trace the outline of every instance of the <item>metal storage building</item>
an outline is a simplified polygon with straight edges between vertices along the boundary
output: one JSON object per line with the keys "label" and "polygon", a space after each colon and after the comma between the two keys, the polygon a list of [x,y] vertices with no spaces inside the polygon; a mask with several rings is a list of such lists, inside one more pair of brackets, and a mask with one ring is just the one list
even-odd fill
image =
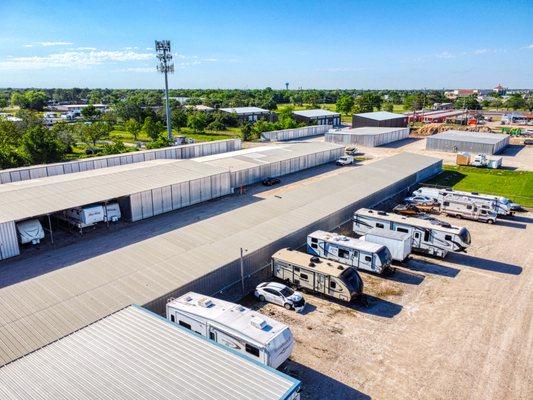
{"label": "metal storage building", "polygon": [[[323,176],[304,185],[288,188],[279,195],[272,195],[236,208],[229,202],[226,208],[209,217],[80,261],[73,250],[62,261],[66,266],[30,279],[0,288],[0,366],[56,340],[131,304],[142,304],[163,316],[167,299],[192,291],[234,299],[241,297],[240,248],[248,249],[243,259],[246,291],[270,276],[269,260],[272,254],[284,247],[297,247],[305,243],[307,234],[315,230],[330,230],[351,219],[355,209],[374,205],[440,172],[443,160],[410,153],[404,153],[353,169],[347,169],[338,174]],[[13,276],[21,275],[15,268],[0,269],[0,281],[11,281]]]}
{"label": "metal storage building", "polygon": [[242,122],[252,122],[256,121],[260,119],[266,119],[270,117],[271,113],[269,110],[264,109],[257,107],[232,107],[228,108],[220,108],[219,110],[222,112],[232,114],[236,114]]}
{"label": "metal storage building", "polygon": [[106,156],[94,157],[67,162],[8,169],[0,171],[0,182],[1,184],[26,180],[73,173],[122,165],[137,163],[159,159],[185,159],[238,150],[242,149],[242,143],[240,139],[229,139],[224,140],[177,146]]}
{"label": "metal storage building", "polygon": [[234,189],[243,186],[259,182],[269,177],[276,177],[285,175],[316,166],[335,161],[344,154],[344,147],[336,144],[321,142],[301,142],[289,144],[276,145],[252,148],[230,153],[214,155],[196,159],[194,160],[220,168],[230,169],[231,185]]}
{"label": "metal storage building", "polygon": [[408,138],[410,129],[408,128],[390,128],[368,127],[359,128],[344,130],[332,130],[325,134],[325,138],[326,142],[337,143],[345,146],[354,145],[356,144],[368,147],[375,147]]}
{"label": "metal storage building", "polygon": [[274,142],[279,141],[284,141],[295,140],[312,136],[322,135],[332,128],[332,125],[317,125],[306,127],[266,132],[261,133],[261,141],[270,141]]}
{"label": "metal storage building", "polygon": [[384,111],[379,111],[377,112],[372,112],[356,114],[352,115],[352,128],[367,127],[407,127],[407,116]]}
{"label": "metal storage building", "polygon": [[454,130],[450,130],[427,137],[426,142],[426,149],[431,150],[449,152],[468,152],[475,153],[496,154],[502,151],[509,143],[509,135],[505,134],[497,134]]}
{"label": "metal storage building", "polygon": [[167,321],[156,315],[138,306],[129,306],[54,342],[26,356],[0,368],[0,395],[1,399],[50,400],[73,398],[80,400],[113,399],[123,399],[228,400],[282,400],[295,398],[300,388],[300,382],[287,375],[263,365]]}
{"label": "metal storage building", "polygon": [[325,125],[339,126],[341,123],[341,116],[339,113],[328,110],[322,109],[313,109],[309,110],[303,110],[293,111],[293,116],[296,121],[303,122],[308,124]]}

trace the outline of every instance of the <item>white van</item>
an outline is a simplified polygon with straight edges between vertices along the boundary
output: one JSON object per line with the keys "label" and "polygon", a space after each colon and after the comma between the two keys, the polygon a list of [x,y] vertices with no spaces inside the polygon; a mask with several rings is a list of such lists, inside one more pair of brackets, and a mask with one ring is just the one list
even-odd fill
{"label": "white van", "polygon": [[170,300],[166,306],[166,316],[168,320],[194,332],[232,349],[252,359],[267,365],[273,368],[277,368],[290,357],[294,344],[294,338],[288,326],[262,314],[237,304],[193,292],[189,292],[181,297]]}
{"label": "white van", "polygon": [[44,230],[39,220],[37,219],[29,219],[31,220],[22,221],[17,223],[16,226],[17,231],[19,240],[21,244],[25,244],[30,243],[34,245],[39,244],[41,239],[43,239],[45,236]]}

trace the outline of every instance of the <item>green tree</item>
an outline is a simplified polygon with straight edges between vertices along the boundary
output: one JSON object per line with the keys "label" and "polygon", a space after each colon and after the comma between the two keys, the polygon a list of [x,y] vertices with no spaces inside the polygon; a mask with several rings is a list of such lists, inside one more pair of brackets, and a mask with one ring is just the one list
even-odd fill
{"label": "green tree", "polygon": [[54,132],[43,126],[36,126],[26,131],[22,138],[22,145],[32,164],[38,164],[56,162],[61,161],[66,152],[66,147]]}
{"label": "green tree", "polygon": [[105,144],[103,147],[102,154],[105,155],[119,154],[127,151],[127,149],[123,142],[119,140],[116,140],[109,144]]}
{"label": "green tree", "polygon": [[187,126],[187,114],[184,110],[180,108],[175,108],[177,109],[172,110],[171,115],[172,125],[179,133],[181,129],[182,128],[186,126]]}
{"label": "green tree", "polygon": [[415,111],[423,109],[424,105],[424,100],[425,102],[424,96],[422,93],[418,92],[419,93],[416,93],[405,96],[403,104],[404,105],[404,109],[407,110]]}
{"label": "green tree", "polygon": [[478,110],[482,108],[478,101],[476,97],[472,95],[473,96],[467,96],[458,98],[455,102],[455,108],[458,109]]}
{"label": "green tree", "polygon": [[193,129],[194,133],[198,133],[203,132],[206,127],[206,118],[205,113],[201,112],[195,112],[190,114],[189,114],[188,118],[187,125],[189,128]]}
{"label": "green tree", "polygon": [[97,142],[102,140],[108,137],[111,130],[110,126],[106,123],[102,122],[96,122],[89,124],[78,124],[77,129],[77,133],[80,140],[84,143],[90,146],[92,145],[91,149],[94,153],[96,146]]}
{"label": "green tree", "polygon": [[142,125],[136,120],[132,118],[131,118],[124,123],[124,127],[127,132],[133,136],[134,141],[137,141],[139,133],[140,133],[142,129]]}
{"label": "green tree", "polygon": [[81,113],[82,117],[87,120],[94,120],[98,119],[101,115],[101,111],[96,109],[93,104],[90,104],[86,107],[82,108]]}
{"label": "green tree", "polygon": [[248,123],[246,123],[242,125],[241,130],[241,136],[243,141],[251,141],[253,138],[252,128],[252,124]]}
{"label": "green tree", "polygon": [[51,130],[64,145],[67,153],[72,152],[72,148],[75,144],[74,131],[74,125],[69,124],[63,121],[59,121],[52,126]]}
{"label": "green tree", "polygon": [[27,102],[26,98],[23,93],[19,92],[12,92],[10,101],[12,106],[14,107],[27,108]]}
{"label": "green tree", "polygon": [[26,107],[33,110],[39,111],[43,110],[47,103],[48,97],[44,91],[29,90],[24,93],[24,97],[26,98]]}
{"label": "green tree", "polygon": [[387,103],[383,103],[382,108],[383,111],[392,112],[394,108],[393,103],[389,102],[385,102]]}
{"label": "green tree", "polygon": [[345,114],[347,115],[351,113],[354,107],[355,102],[353,96],[349,95],[342,95],[337,99],[336,106],[336,111],[340,113]]}
{"label": "green tree", "polygon": [[501,100],[497,98],[496,99],[491,102],[490,101],[490,106],[496,108],[498,111],[502,106],[503,104]]}
{"label": "green tree", "polygon": [[365,92],[356,98],[354,107],[355,111],[359,113],[372,112],[375,106],[378,110],[381,106],[382,100],[380,95],[370,92]]}
{"label": "green tree", "polygon": [[146,117],[143,124],[142,129],[153,141],[157,141],[160,136],[161,132],[165,129],[163,125],[160,121],[156,121],[151,117]]}
{"label": "green tree", "polygon": [[8,106],[8,102],[6,98],[2,95],[0,93],[0,109],[4,108]]}
{"label": "green tree", "polygon": [[506,107],[515,110],[522,109],[526,108],[526,100],[519,94],[514,94],[508,98],[505,103]]}

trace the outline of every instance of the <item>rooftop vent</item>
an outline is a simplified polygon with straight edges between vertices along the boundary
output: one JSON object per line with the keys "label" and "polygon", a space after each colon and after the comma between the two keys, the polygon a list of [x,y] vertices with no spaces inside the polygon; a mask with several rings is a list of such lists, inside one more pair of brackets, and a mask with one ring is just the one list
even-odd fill
{"label": "rooftop vent", "polygon": [[314,256],[310,258],[310,261],[314,263],[320,263],[320,258],[316,256]]}
{"label": "rooftop vent", "polygon": [[386,217],[387,213],[383,211],[382,211],[378,211],[378,215],[385,215]]}
{"label": "rooftop vent", "polygon": [[257,316],[253,316],[250,321],[251,325],[256,328],[262,330],[267,326],[267,322],[263,319]]}
{"label": "rooftop vent", "polygon": [[344,267],[342,265],[338,265],[337,269],[342,270],[344,270]]}
{"label": "rooftop vent", "polygon": [[207,308],[214,306],[214,304],[211,299],[205,297],[198,299],[198,305],[202,307]]}
{"label": "rooftop vent", "polygon": [[311,262],[307,265],[310,267],[315,267],[315,263]]}

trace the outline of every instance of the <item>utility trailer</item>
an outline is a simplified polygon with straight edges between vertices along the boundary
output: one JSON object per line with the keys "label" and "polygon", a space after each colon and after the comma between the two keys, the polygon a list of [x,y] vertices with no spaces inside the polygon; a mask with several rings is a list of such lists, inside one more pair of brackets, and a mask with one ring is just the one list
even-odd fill
{"label": "utility trailer", "polygon": [[467,228],[463,227],[456,227],[444,222],[432,219],[425,219],[403,216],[386,212],[362,208],[355,212],[353,218],[353,229],[356,234],[364,235],[377,228],[386,231],[396,231],[410,234],[413,238],[412,249],[417,252],[443,258],[451,251],[456,252],[465,252],[471,242],[471,237]]}
{"label": "utility trailer", "polygon": [[272,268],[274,276],[292,286],[328,296],[347,302],[354,300],[362,294],[364,285],[362,280],[355,268],[315,256],[294,250],[288,249],[283,249],[272,255]]}
{"label": "utility trailer", "polygon": [[362,240],[386,246],[390,252],[393,260],[401,263],[405,261],[412,252],[412,236],[408,233],[389,230],[377,229],[376,228],[369,231],[368,233],[361,237]]}
{"label": "utility trailer", "polygon": [[294,339],[290,328],[286,325],[262,314],[240,305],[193,292],[189,292],[180,297],[169,301],[166,306],[166,317],[169,321],[194,332],[242,354],[254,360],[273,368],[277,368],[290,357],[294,344]]}
{"label": "utility trailer", "polygon": [[356,239],[333,233],[318,230],[308,235],[307,242],[307,253],[349,265],[359,270],[381,274],[386,273],[390,266],[392,259],[390,252],[385,246]]}

